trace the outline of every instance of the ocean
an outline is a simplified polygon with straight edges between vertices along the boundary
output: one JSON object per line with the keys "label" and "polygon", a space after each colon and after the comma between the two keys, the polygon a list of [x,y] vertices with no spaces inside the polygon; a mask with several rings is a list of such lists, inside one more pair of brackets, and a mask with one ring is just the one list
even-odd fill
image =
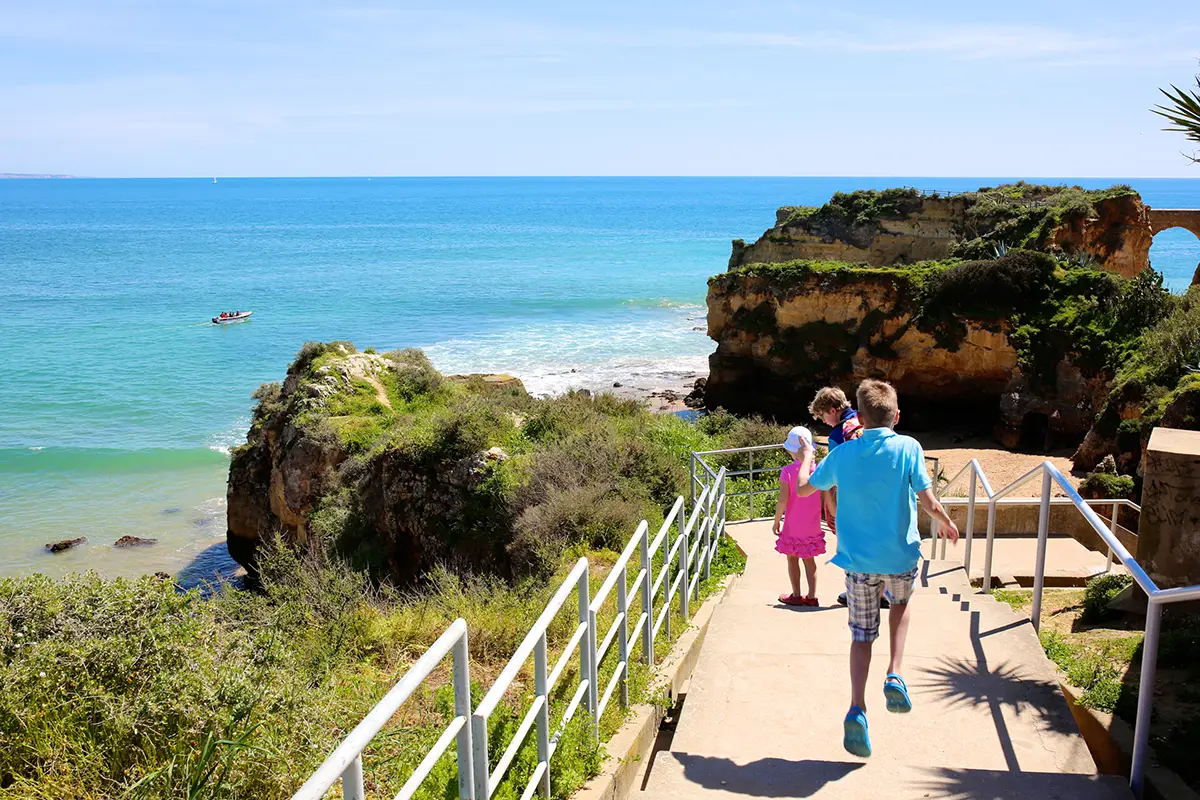
{"label": "ocean", "polygon": [[[998,178],[631,178],[269,179],[202,178],[147,180],[3,180],[0,186],[0,338],[8,346],[0,386],[0,575],[95,570],[114,576],[162,570],[200,576],[230,567],[224,548],[224,493],[229,448],[244,441],[256,386],[282,377],[294,353],[308,340],[350,339],[361,348],[422,347],[443,372],[512,372],[536,393],[611,386],[615,380],[658,388],[704,371],[713,344],[704,333],[706,278],[725,269],[732,238],[754,239],[772,224],[778,205],[822,204],[834,191],[906,185],[955,192],[1004,181]],[[1170,230],[1157,236],[1150,258],[1174,290],[1185,290],[1200,259],[1200,241],[1184,230]],[[1036,179],[1098,187],[1130,182],[1153,207],[1200,207],[1200,180]],[[208,318],[234,308],[254,311],[250,322],[214,327]],[[159,539],[153,547],[117,550],[110,545],[123,534]],[[87,544],[52,556],[45,543],[83,535]]]}

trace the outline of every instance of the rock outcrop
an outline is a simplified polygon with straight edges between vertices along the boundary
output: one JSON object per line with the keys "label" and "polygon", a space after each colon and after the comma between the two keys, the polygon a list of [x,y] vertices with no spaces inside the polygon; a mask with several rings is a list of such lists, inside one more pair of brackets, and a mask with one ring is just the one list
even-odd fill
{"label": "rock outcrop", "polygon": [[908,425],[936,424],[948,416],[993,429],[1003,444],[1041,450],[1058,438],[1077,441],[1088,429],[1098,404],[1104,403],[1110,377],[1084,370],[1066,360],[1060,364],[1052,386],[1047,387],[1020,369],[1018,352],[1010,338],[1011,326],[1006,320],[961,318],[961,335],[950,342],[917,318],[920,286],[905,270],[874,270],[849,267],[843,270],[816,270],[791,280],[739,269],[711,278],[708,299],[708,333],[717,343],[705,389],[705,404],[743,413],[759,413],[783,419],[801,419],[814,392],[823,385],[839,385],[849,392],[864,378],[889,380],[900,393]]}
{"label": "rock outcrop", "polygon": [[[340,533],[334,546],[353,562],[379,570],[398,583],[408,583],[434,563],[457,563],[502,572],[496,565],[504,560],[504,540],[488,537],[489,526],[469,526],[481,498],[481,487],[497,460],[484,450],[423,458],[408,450],[377,446],[369,453],[354,445],[359,430],[403,400],[395,395],[407,372],[428,373],[440,380],[421,354],[412,364],[392,356],[353,352],[344,345],[315,370],[301,355],[282,384],[262,388],[247,444],[233,451],[227,491],[227,541],[231,556],[254,574],[258,548],[278,530],[288,542],[302,546],[309,542],[315,511],[332,516]],[[525,392],[521,382],[511,376],[475,375],[452,378],[479,391]],[[366,398],[367,405],[354,412],[342,407],[349,398]]]}
{"label": "rock outcrop", "polygon": [[1088,192],[1067,187],[1016,186],[945,196],[928,196],[911,189],[837,195],[826,207],[783,207],[777,211],[775,225],[752,244],[734,240],[729,268],[755,263],[779,263],[792,260],[829,260],[876,266],[894,266],[958,256],[976,257],[990,256],[993,246],[1004,245],[1051,251],[1093,259],[1099,267],[1129,277],[1147,267],[1153,234],[1152,212],[1135,192],[1118,187],[1102,192]]}

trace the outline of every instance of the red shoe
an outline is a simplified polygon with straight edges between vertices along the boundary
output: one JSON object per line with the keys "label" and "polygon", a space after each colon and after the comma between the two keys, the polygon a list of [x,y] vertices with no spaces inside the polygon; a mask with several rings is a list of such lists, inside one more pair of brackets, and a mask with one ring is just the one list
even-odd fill
{"label": "red shoe", "polygon": [[820,601],[814,596],[808,596],[800,599],[803,605],[811,607],[820,607]]}
{"label": "red shoe", "polygon": [[808,605],[805,598],[791,594],[783,594],[785,595],[780,595],[778,599],[780,603],[790,606],[803,606]]}

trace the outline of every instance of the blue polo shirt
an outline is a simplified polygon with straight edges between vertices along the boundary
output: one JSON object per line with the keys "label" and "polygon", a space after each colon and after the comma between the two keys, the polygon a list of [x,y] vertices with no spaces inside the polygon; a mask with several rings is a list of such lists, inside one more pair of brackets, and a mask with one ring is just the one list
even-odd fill
{"label": "blue polo shirt", "polygon": [[869,428],[858,438],[831,449],[809,479],[811,485],[823,491],[838,486],[837,529],[837,553],[831,562],[849,573],[900,574],[914,569],[920,557],[920,539],[917,527],[917,493],[933,486],[924,464],[923,450],[916,440],[885,428]]}

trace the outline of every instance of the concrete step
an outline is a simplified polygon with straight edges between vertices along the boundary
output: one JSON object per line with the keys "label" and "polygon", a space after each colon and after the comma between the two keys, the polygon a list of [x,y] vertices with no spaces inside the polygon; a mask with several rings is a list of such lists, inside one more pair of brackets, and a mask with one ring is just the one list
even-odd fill
{"label": "concrete step", "polygon": [[873,653],[868,700],[874,756],[864,761],[847,754],[841,746],[842,720],[849,703],[847,611],[832,603],[845,582],[841,571],[819,559],[818,586],[823,608],[798,610],[779,605],[775,597],[787,587],[784,559],[775,552],[768,522],[731,526],[732,533],[750,557],[746,573],[715,613],[669,750],[657,756],[647,787],[647,798],[687,798],[721,794],[775,797],[860,797],[883,793],[898,798],[950,797],[1129,798],[1124,782],[1100,777],[1057,686],[1055,670],[1045,657],[1028,621],[970,586],[965,571],[952,562],[924,561],[911,609],[913,613],[904,670],[915,709],[905,716],[885,712],[881,688],[888,663],[887,612]]}

